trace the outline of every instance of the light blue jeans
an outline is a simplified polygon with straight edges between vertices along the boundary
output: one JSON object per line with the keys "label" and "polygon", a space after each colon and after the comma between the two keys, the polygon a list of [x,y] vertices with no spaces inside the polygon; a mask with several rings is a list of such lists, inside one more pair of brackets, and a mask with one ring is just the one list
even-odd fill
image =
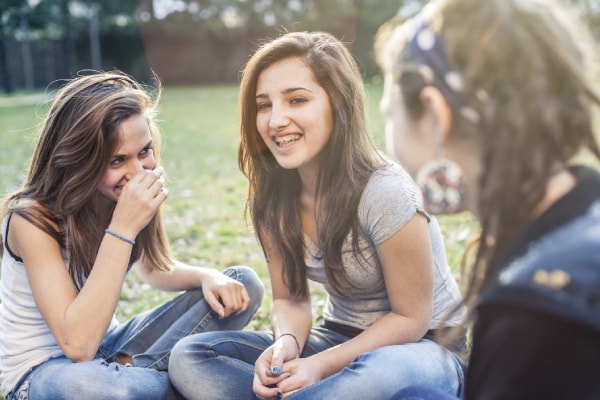
{"label": "light blue jeans", "polygon": [[[453,394],[458,394],[463,381],[463,370],[458,357],[433,341],[423,339],[417,343],[382,347],[359,356],[350,365],[339,372],[315,384],[298,391],[286,398],[290,400],[309,399],[370,399],[387,399],[404,387],[415,384],[426,384]],[[169,364],[169,373],[172,383],[186,399],[231,399],[240,400],[256,398],[252,390],[254,363],[263,351],[273,343],[273,335],[267,332],[244,331],[240,332],[208,332],[187,337],[181,340],[173,349]],[[348,337],[334,331],[318,327],[313,329],[301,357],[306,357],[347,341]]]}
{"label": "light blue jeans", "polygon": [[419,385],[415,385],[403,389],[396,393],[390,400],[459,400],[459,398],[448,394],[435,388]]}
{"label": "light blue jeans", "polygon": [[[201,332],[242,329],[251,320],[261,303],[264,291],[263,285],[254,270],[244,266],[237,266],[226,269],[223,273],[244,284],[250,297],[250,304],[246,311],[236,316],[220,319],[204,299],[201,288],[188,291],[156,308],[143,313],[120,325],[105,336],[94,361],[75,363],[63,356],[49,360],[39,365],[23,378],[17,389],[10,393],[6,400],[71,399],[119,399],[128,400],[177,399],[181,398],[170,383],[167,370],[171,351],[176,342],[184,337]],[[132,356],[133,362],[131,366],[125,366],[117,363],[115,357],[120,354]]]}

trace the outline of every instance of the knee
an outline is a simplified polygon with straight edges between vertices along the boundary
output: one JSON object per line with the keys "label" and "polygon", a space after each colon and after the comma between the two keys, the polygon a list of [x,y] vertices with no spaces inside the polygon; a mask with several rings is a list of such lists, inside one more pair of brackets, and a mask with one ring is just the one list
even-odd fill
{"label": "knee", "polygon": [[212,341],[219,338],[219,332],[205,332],[201,333],[195,334],[180,339],[173,347],[169,359],[169,372],[174,368],[183,371],[191,369],[192,365],[198,364],[207,359],[214,357],[215,353],[212,349]]}
{"label": "knee", "polygon": [[202,339],[203,335],[210,335],[214,332],[206,332],[185,337],[178,341],[173,347],[169,358],[168,371],[169,377],[172,384],[180,393],[184,394],[188,393],[188,386],[194,387],[198,382],[198,376],[204,376],[206,371],[207,362],[210,358],[214,357],[214,353],[211,349],[211,345]]}
{"label": "knee", "polygon": [[183,338],[178,341],[173,347],[169,359],[169,372],[173,367],[178,368],[180,367],[185,368],[188,363],[200,356],[196,350],[198,346],[197,339],[196,339],[199,335],[195,334]]}

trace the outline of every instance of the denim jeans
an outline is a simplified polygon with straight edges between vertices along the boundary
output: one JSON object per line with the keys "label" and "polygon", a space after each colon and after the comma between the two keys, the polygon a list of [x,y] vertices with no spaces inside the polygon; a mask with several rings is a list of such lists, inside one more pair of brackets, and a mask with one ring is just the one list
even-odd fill
{"label": "denim jeans", "polygon": [[435,388],[419,385],[415,385],[403,389],[396,393],[390,400],[459,400],[459,398],[448,394]]}
{"label": "denim jeans", "polygon": [[[382,347],[358,356],[351,364],[335,374],[315,384],[300,390],[285,398],[290,400],[309,399],[387,399],[404,387],[415,384],[423,384],[435,387],[455,395],[463,383],[463,371],[458,357],[433,341],[423,339],[416,343]],[[273,335],[267,332],[244,331],[240,332],[208,332],[186,337],[174,347],[169,364],[169,373],[172,383],[186,399],[257,399],[252,390],[254,363],[263,351],[273,343]],[[319,327],[313,328],[301,356],[307,357],[347,341],[348,337],[334,331]]]}
{"label": "denim jeans", "polygon": [[[261,303],[264,291],[263,284],[253,270],[244,266],[237,266],[226,269],[223,273],[244,284],[251,300],[248,309],[239,315],[221,319],[217,315],[204,300],[201,288],[190,290],[161,305],[156,308],[143,313],[120,325],[105,336],[94,360],[75,364],[63,356],[49,360],[35,367],[9,395],[6,400],[71,399],[119,399],[128,400],[177,399],[181,398],[170,383],[167,370],[171,351],[176,342],[184,337],[201,332],[242,329],[251,320]],[[131,366],[125,366],[118,363],[115,358],[119,353],[131,356],[133,361]]]}

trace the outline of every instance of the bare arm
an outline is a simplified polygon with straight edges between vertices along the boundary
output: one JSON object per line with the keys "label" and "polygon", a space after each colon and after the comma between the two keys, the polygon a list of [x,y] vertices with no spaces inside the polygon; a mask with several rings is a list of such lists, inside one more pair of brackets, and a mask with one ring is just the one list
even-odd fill
{"label": "bare arm", "polygon": [[[279,389],[272,386],[284,379],[277,369],[281,370],[285,362],[296,359],[308,338],[312,323],[312,316],[310,298],[299,298],[293,296],[283,280],[283,269],[280,255],[273,246],[269,246],[267,255],[273,301],[271,309],[271,320],[273,332],[276,340],[259,358],[255,364],[255,372],[253,389],[259,398],[274,398]],[[285,333],[292,333],[298,342],[288,335],[281,336]]]}
{"label": "bare arm", "polygon": [[431,319],[433,303],[433,262],[426,218],[417,213],[406,226],[389,239],[377,247],[378,256],[381,262],[391,307],[391,311],[359,335],[341,345],[314,356],[322,367],[323,378],[337,372],[349,364],[359,355],[383,346],[415,342],[421,339],[427,331]]}
{"label": "bare arm", "polygon": [[[74,361],[83,361],[93,359],[113,316],[116,308],[132,250],[131,244],[107,234],[102,238],[91,272],[79,294],[71,279],[61,253],[60,246],[53,238],[18,215],[13,215],[8,236],[9,245],[23,260],[34,297],[41,314],[62,350],[68,358]],[[150,171],[143,171],[138,174],[124,187],[111,220],[110,229],[129,238],[135,238],[140,230],[145,226],[165,199],[167,194],[161,192],[162,182],[157,183],[159,177]]]}
{"label": "bare arm", "polygon": [[164,271],[152,270],[141,262],[135,264],[136,272],[140,279],[157,289],[167,291],[174,291],[187,290],[202,287],[205,299],[210,305],[213,310],[223,318],[235,313],[239,314],[247,309],[250,302],[249,296],[243,284],[223,274],[215,269],[192,266],[176,261],[172,271]]}
{"label": "bare arm", "polygon": [[292,360],[286,363],[284,370],[292,374],[290,378],[280,383],[279,387],[285,394],[317,382],[341,370],[352,362],[359,355],[380,347],[418,341],[426,333],[432,314],[433,292],[433,267],[432,254],[426,218],[417,213],[403,228],[376,248],[383,270],[383,274],[391,305],[391,311],[363,332],[351,340],[305,359]]}
{"label": "bare arm", "polygon": [[60,347],[67,357],[75,362],[89,360],[93,358],[115,312],[130,256],[131,245],[106,235],[101,243],[95,265],[79,295],[62,258],[60,247],[54,239],[21,217],[14,215],[11,220],[9,235],[12,248],[23,260],[34,297],[40,312]]}

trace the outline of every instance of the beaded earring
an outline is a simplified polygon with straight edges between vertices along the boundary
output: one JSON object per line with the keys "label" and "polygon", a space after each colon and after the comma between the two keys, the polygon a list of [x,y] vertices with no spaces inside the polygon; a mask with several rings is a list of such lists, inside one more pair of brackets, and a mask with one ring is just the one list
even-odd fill
{"label": "beaded earring", "polygon": [[449,214],[463,211],[463,203],[465,188],[465,182],[461,168],[454,162],[445,158],[440,158],[426,163],[418,172],[416,177],[416,181],[423,195],[424,206],[427,211],[433,214]]}

